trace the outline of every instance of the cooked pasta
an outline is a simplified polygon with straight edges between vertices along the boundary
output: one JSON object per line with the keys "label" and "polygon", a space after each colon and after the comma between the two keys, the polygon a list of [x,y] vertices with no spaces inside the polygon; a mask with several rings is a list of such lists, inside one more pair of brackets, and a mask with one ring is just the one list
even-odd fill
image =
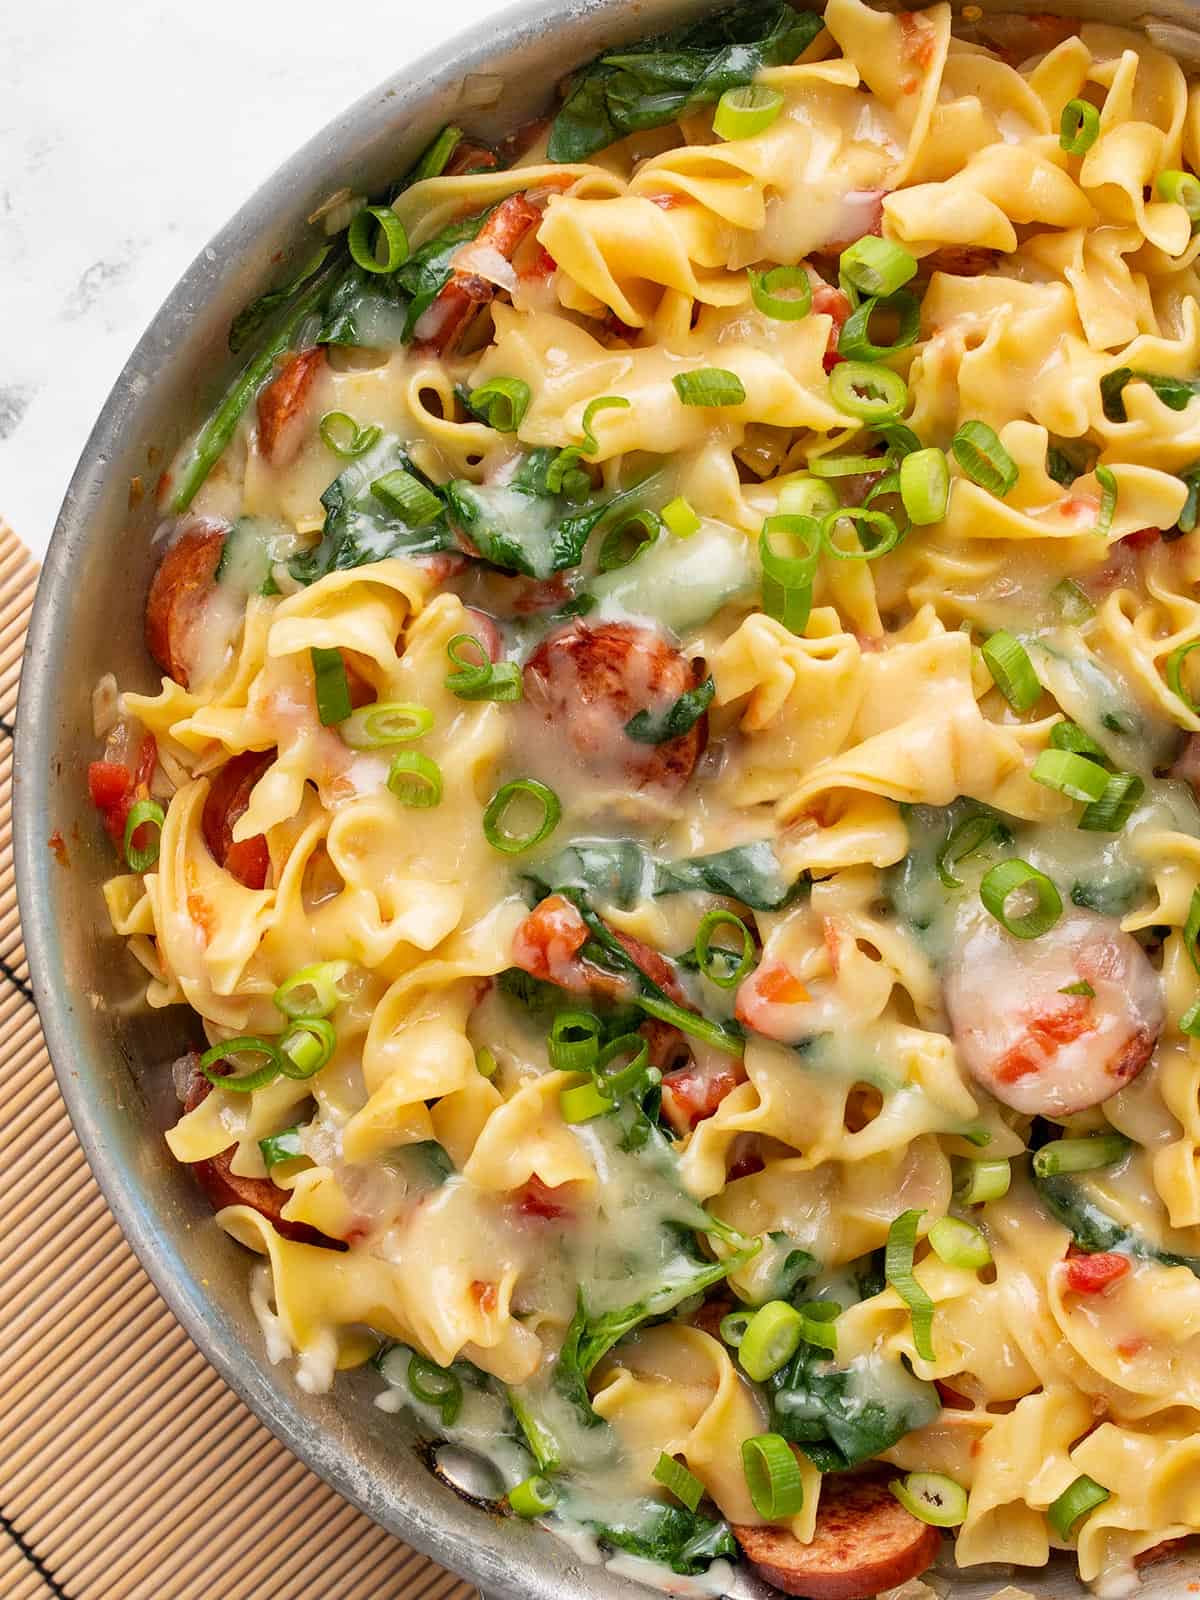
{"label": "cooked pasta", "polygon": [[1100,25],[873,10],[858,0],[829,0],[823,18],[772,0],[742,4],[580,70],[551,122],[498,151],[448,128],[384,206],[354,200],[323,258],[234,324],[251,365],[164,477],[163,549],[146,608],[158,692],[107,691],[91,793],[124,860],[104,891],[113,929],[147,971],[147,1005],[185,1007],[199,1034],[178,1075],[185,1104],[166,1137],[238,1244],[268,1353],[313,1391],[371,1361],[381,1404],[486,1459],[507,1510],[685,1576],[741,1555],[784,1592],[855,1600],[919,1576],[932,1561],[1040,1567],[1062,1550],[1109,1592],[1200,1525],[1200,548],[1197,86],[1147,38]]}

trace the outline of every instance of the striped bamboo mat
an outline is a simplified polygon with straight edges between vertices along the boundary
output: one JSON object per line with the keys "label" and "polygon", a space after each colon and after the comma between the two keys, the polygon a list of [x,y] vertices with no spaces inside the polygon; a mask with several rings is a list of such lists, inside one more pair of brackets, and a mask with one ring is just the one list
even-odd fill
{"label": "striped bamboo mat", "polygon": [[38,568],[10,530],[0,521],[0,1038],[4,1040],[3,1093],[0,1097],[0,1408],[0,1600],[468,1600],[474,1590],[402,1544],[337,1496],[279,1444],[202,1360],[128,1249],[92,1178],[60,1099],[34,1008],[18,919],[11,850],[11,741],[21,654]]}

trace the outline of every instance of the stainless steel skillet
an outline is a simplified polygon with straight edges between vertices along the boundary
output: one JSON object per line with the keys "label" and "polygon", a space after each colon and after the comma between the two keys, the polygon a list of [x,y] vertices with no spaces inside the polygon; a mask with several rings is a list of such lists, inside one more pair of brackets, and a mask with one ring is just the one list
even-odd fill
{"label": "stainless steel skillet", "polygon": [[[169,1075],[160,1068],[183,1048],[187,1018],[181,1013],[148,1014],[140,1002],[139,971],[109,929],[100,889],[113,860],[88,800],[84,772],[92,756],[90,689],[106,670],[125,684],[149,688],[157,681],[142,644],[142,609],[151,569],[152,496],[131,513],[128,488],[136,476],[149,484],[229,373],[225,338],[231,317],[272,279],[272,262],[306,237],[305,216],[342,184],[376,192],[404,171],[440,124],[455,119],[477,134],[500,136],[543,110],[564,73],[605,46],[644,36],[711,8],[710,0],[531,0],[390,77],[315,137],[248,202],[197,259],[153,320],[109,396],[69,486],[40,581],[25,660],[17,730],[14,796],[17,876],[23,927],[41,1017],[64,1097],[94,1172],[128,1239],[165,1299],[207,1358],[281,1440],[349,1499],[394,1533],[481,1585],[497,1600],[616,1600],[646,1591],[602,1567],[583,1564],[567,1546],[536,1529],[466,1501],[428,1471],[412,1424],[374,1408],[371,1376],[344,1377],[326,1397],[303,1394],[287,1370],[269,1365],[245,1293],[247,1257],[212,1223],[205,1199],[169,1156],[160,1134],[177,1113]],[[1200,6],[1193,0],[1163,0],[1151,15],[1156,41],[1194,66],[1200,61]],[[1132,0],[1067,1],[1062,13],[1139,26],[1148,14]],[[1084,1593],[1065,1563],[1014,1581],[1045,1600]],[[1014,1579],[976,1572],[953,1577],[955,1600],[981,1600]],[[1143,1596],[1181,1595],[1190,1572],[1168,1562],[1149,1572]],[[70,842],[70,869],[60,867],[47,841],[56,829]],[[1015,4],[980,1],[985,10],[1020,10]],[[738,1593],[764,1593],[748,1579]]]}

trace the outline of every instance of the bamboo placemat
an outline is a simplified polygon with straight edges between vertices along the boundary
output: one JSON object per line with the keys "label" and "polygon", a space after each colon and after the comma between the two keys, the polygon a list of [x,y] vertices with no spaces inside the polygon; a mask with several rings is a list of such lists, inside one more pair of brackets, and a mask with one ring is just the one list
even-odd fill
{"label": "bamboo placemat", "polygon": [[144,1273],[112,1220],[75,1138],[40,1034],[19,927],[11,849],[12,737],[21,654],[38,568],[9,528],[0,520],[0,1039],[4,1049],[0,1101],[0,1477],[0,1600],[471,1600],[473,1589],[402,1544],[345,1502],[280,1445],[202,1360]]}

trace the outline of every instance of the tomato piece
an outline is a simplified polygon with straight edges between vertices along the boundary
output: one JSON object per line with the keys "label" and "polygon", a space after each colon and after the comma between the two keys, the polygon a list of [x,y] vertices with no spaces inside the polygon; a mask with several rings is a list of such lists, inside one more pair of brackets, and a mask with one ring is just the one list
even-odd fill
{"label": "tomato piece", "polygon": [[551,895],[541,901],[517,929],[513,944],[513,959],[515,964],[535,977],[571,988],[580,987],[583,981],[582,964],[576,956],[588,938],[588,929],[578,909],[561,895]]}
{"label": "tomato piece", "polygon": [[229,873],[247,888],[260,890],[265,887],[270,867],[270,855],[265,835],[259,834],[232,844],[225,858],[224,866]]}
{"label": "tomato piece", "polygon": [[572,1215],[571,1209],[560,1197],[560,1189],[548,1187],[535,1173],[517,1193],[517,1204],[522,1215],[540,1218],[546,1220],[558,1220]]}
{"label": "tomato piece", "polygon": [[723,1100],[741,1082],[745,1081],[745,1074],[739,1063],[730,1062],[711,1072],[703,1072],[695,1063],[667,1074],[662,1081],[664,1111],[673,1128],[681,1134],[689,1132],[701,1122],[714,1114]]}
{"label": "tomato piece", "polygon": [[88,783],[90,796],[94,806],[101,811],[107,811],[121,800],[132,786],[133,778],[129,768],[122,764],[103,761],[92,761],[88,768]]}
{"label": "tomato piece", "polygon": [[1103,1292],[1128,1274],[1131,1264],[1129,1258],[1122,1254],[1108,1252],[1104,1253],[1070,1255],[1066,1262],[1066,1273],[1068,1288],[1074,1293],[1088,1295]]}
{"label": "tomato piece", "polygon": [[1160,540],[1161,532],[1158,528],[1148,527],[1134,531],[1122,537],[1118,542],[1127,548],[1134,550],[1140,550],[1148,548]]}
{"label": "tomato piece", "polygon": [[805,985],[782,963],[774,963],[758,970],[755,985],[761,998],[771,1003],[800,1003],[808,1001],[811,997]]}

